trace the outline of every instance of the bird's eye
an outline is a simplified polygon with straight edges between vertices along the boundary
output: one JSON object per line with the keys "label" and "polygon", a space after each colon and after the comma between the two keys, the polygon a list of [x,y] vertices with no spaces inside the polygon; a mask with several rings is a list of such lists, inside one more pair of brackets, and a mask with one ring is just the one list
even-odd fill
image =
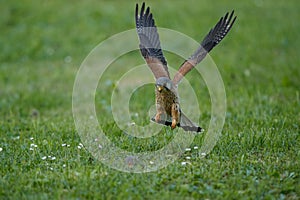
{"label": "bird's eye", "polygon": [[157,89],[160,93],[163,89],[163,87],[159,86],[158,85]]}

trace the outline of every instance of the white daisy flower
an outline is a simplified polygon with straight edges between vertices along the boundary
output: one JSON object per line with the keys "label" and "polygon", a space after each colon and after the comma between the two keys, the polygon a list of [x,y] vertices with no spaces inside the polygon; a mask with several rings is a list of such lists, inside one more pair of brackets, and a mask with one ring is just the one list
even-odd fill
{"label": "white daisy flower", "polygon": [[191,151],[191,148],[186,148],[185,151]]}

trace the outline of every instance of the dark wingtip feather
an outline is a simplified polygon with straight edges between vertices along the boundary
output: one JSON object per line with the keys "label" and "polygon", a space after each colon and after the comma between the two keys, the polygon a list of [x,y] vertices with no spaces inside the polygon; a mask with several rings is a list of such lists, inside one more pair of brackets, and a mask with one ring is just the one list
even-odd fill
{"label": "dark wingtip feather", "polygon": [[145,14],[145,16],[148,16],[150,11],[150,7],[147,7]]}
{"label": "dark wingtip feather", "polygon": [[228,21],[231,21],[232,18],[234,13],[234,9],[231,13],[229,18]]}
{"label": "dark wingtip feather", "polygon": [[226,21],[229,14],[229,12],[227,12],[224,17],[225,20],[223,21]]}
{"label": "dark wingtip feather", "polygon": [[145,7],[145,2],[143,2],[140,13],[140,17],[143,15]]}
{"label": "dark wingtip feather", "polygon": [[138,4],[136,4],[135,15],[136,26],[137,24],[138,26]]}
{"label": "dark wingtip feather", "polygon": [[232,18],[234,14],[234,9],[229,16],[229,12],[228,12],[222,17],[220,19],[213,29],[211,29],[204,39],[201,44],[204,49],[208,52],[211,50],[225,37],[232,27],[236,19],[236,16],[235,16],[232,21]]}

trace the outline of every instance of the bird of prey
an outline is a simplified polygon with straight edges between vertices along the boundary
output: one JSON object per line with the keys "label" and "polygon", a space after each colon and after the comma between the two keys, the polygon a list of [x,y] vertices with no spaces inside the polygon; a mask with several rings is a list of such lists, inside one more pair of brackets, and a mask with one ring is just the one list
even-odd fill
{"label": "bird of prey", "polygon": [[185,60],[172,80],[171,79],[168,70],[167,62],[163,54],[160,44],[159,36],[157,30],[154,19],[149,7],[145,8],[145,3],[143,3],[140,10],[138,4],[136,4],[135,16],[136,28],[140,43],[139,47],[142,55],[155,77],[156,81],[155,85],[156,105],[156,114],[151,120],[157,123],[169,126],[173,129],[177,126],[182,128],[186,131],[198,132],[202,132],[202,128],[193,122],[181,111],[178,92],[178,85],[184,76],[203,60],[206,55],[223,39],[230,30],[236,20],[236,16],[233,18],[234,11],[225,14],[209,32],[204,38],[199,48],[186,60]]}

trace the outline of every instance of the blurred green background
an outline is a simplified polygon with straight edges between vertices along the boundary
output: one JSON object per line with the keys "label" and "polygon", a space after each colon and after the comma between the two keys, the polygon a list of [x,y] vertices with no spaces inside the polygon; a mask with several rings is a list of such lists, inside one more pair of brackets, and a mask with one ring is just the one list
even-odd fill
{"label": "blurred green background", "polygon": [[[221,139],[211,153],[204,159],[200,159],[197,151],[186,152],[178,161],[164,169],[154,173],[142,174],[128,174],[115,171],[94,160],[88,152],[80,147],[80,139],[77,134],[72,116],[72,91],[76,73],[84,59],[94,47],[104,40],[117,33],[134,28],[134,11],[136,1],[60,1],[56,0],[46,1],[10,1],[0,0],[0,145],[0,199],[50,199],[125,198],[140,199],[165,198],[248,199],[299,199],[300,193],[300,139],[299,135],[300,109],[299,93],[300,89],[299,53],[300,49],[299,30],[300,6],[297,0],[283,1],[260,0],[230,1],[187,0],[183,1],[148,1],[158,26],[182,32],[200,42],[204,36],[224,13],[233,9],[238,17],[234,27],[217,48],[210,54],[219,68],[227,92],[227,116]],[[166,52],[168,63],[173,66],[177,66],[184,60]],[[204,123],[209,119],[209,103],[206,99],[203,106],[208,109],[203,113]],[[129,56],[128,60],[138,60],[142,65],[143,61],[138,51]],[[201,138],[196,138],[192,146],[201,146]],[[144,98],[138,107],[142,108],[149,98]],[[97,98],[101,99],[106,91],[100,91]],[[189,157],[187,166],[181,166],[182,162],[186,162]],[[200,83],[199,90],[206,86]],[[103,106],[99,100],[99,110]],[[140,143],[129,144],[135,146]]]}

